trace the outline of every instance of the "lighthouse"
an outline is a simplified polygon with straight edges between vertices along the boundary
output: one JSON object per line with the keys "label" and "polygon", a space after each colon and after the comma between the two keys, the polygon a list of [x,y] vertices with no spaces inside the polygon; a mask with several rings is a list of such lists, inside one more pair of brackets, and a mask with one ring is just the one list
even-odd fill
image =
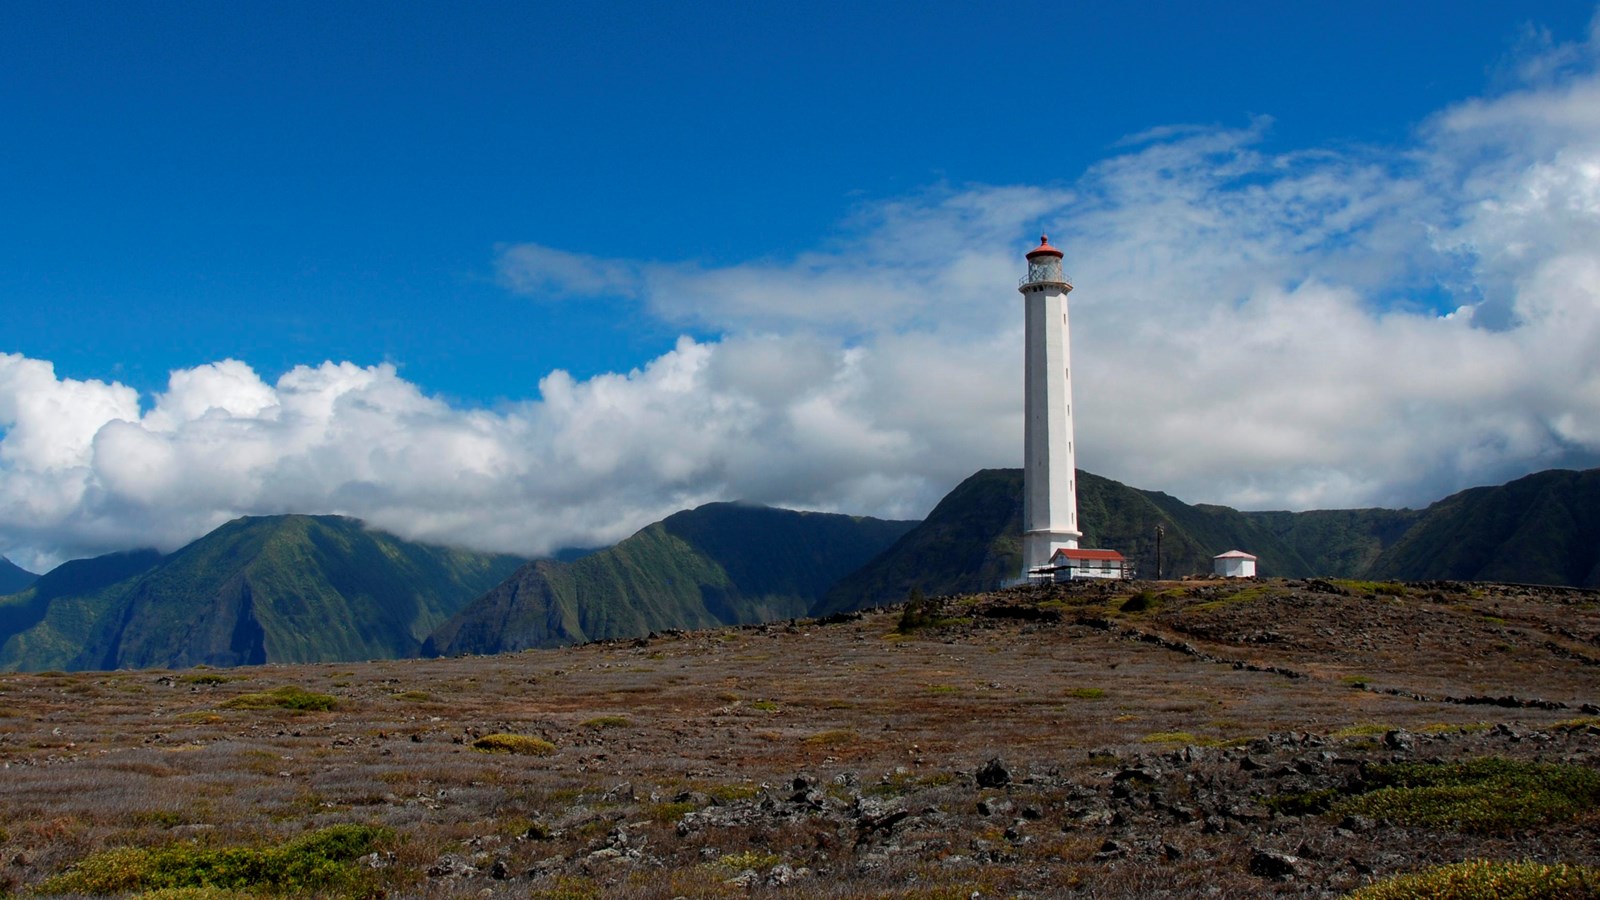
{"label": "lighthouse", "polygon": [[1079,529],[1075,486],[1076,470],[1073,442],[1072,391],[1067,297],[1072,288],[1062,270],[1063,253],[1049,244],[1047,236],[1041,236],[1040,245],[1026,254],[1027,273],[1019,285],[1025,312],[1025,404],[1023,542],[1023,580],[1038,568],[1050,565],[1058,549],[1076,549],[1082,534]]}

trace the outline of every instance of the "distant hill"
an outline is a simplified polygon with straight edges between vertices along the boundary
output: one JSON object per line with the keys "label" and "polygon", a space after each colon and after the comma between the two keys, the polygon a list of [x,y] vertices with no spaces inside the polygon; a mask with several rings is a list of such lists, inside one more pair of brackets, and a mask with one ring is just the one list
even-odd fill
{"label": "distant hill", "polygon": [[766,621],[808,615],[828,588],[911,529],[917,523],[785,510],[737,503],[715,503],[675,514],[645,528],[615,546],[569,562],[543,560],[531,563],[440,627],[428,640],[425,652],[442,655],[500,652],[646,634],[652,631]]}
{"label": "distant hill", "polygon": [[67,669],[83,650],[84,643],[137,579],[160,564],[162,556],[153,549],[108,554],[95,558],[69,561],[48,572],[22,592],[0,599],[0,671]]}
{"label": "distant hill", "polygon": [[1585,471],[1553,470],[1532,474],[1500,486],[1472,488],[1441,500],[1421,512],[1419,520],[1371,564],[1372,577],[1408,579],[1451,579],[1600,587],[1600,468]]}
{"label": "distant hill", "polygon": [[0,556],[0,596],[11,594],[23,590],[35,581],[38,576],[14,564],[7,558]]}
{"label": "distant hill", "polygon": [[[1211,572],[1211,557],[1232,548],[1256,554],[1261,576],[1379,578],[1410,580],[1486,580],[1574,586],[1600,586],[1600,471],[1547,470],[1501,486],[1475,488],[1449,497],[1421,511],[1384,509],[1242,512],[1223,506],[1187,504],[1163,493],[1141,490],[1079,470],[1076,478],[1084,546],[1117,549],[1130,559],[1140,577],[1155,576],[1155,525],[1164,526],[1162,573],[1168,577]],[[1014,579],[1020,570],[1022,475],[1021,469],[982,470],[956,487],[918,526],[865,566],[840,580],[818,608],[825,613],[902,601],[914,587],[932,595],[985,591]]]}
{"label": "distant hill", "polygon": [[[919,525],[878,557],[837,583],[818,609],[824,613],[851,610],[903,600],[914,587],[932,595],[986,591],[1011,581],[1020,575],[1023,474],[1021,469],[994,469],[977,472],[952,490]],[[1080,546],[1117,549],[1130,559],[1141,578],[1156,575],[1156,525],[1163,526],[1161,569],[1168,577],[1211,570],[1211,557],[1229,549],[1245,549],[1259,557],[1258,570],[1264,575],[1297,576],[1309,574],[1311,566],[1291,544],[1247,514],[1219,506],[1191,506],[1163,493],[1140,490],[1078,469],[1079,520],[1085,530]]]}
{"label": "distant hill", "polygon": [[[237,519],[167,557],[147,549],[70,562],[36,578],[7,563],[0,574],[25,581],[0,598],[0,670],[96,669],[332,661],[505,651],[648,633],[819,615],[901,601],[916,587],[931,595],[979,592],[1010,582],[1020,571],[1022,473],[1017,468],[979,471],[952,490],[921,524],[721,503],[675,514],[606,550],[572,551],[538,562],[410,543],[342,517],[295,515]],[[1600,587],[1600,470],[1541,472],[1504,485],[1466,490],[1419,511],[1386,509],[1242,512],[1220,506],[1187,504],[1163,493],[1138,489],[1079,470],[1077,487],[1084,546],[1118,549],[1146,579],[1157,574],[1155,528],[1165,529],[1160,570],[1167,577],[1209,572],[1214,554],[1237,548],[1257,555],[1262,576],[1498,581]]]}
{"label": "distant hill", "polygon": [[289,516],[238,518],[165,558],[149,551],[71,562],[44,576],[28,590],[0,602],[0,669],[104,669],[324,661],[415,656],[430,631],[524,562],[516,557],[475,553],[408,542],[339,516]]}

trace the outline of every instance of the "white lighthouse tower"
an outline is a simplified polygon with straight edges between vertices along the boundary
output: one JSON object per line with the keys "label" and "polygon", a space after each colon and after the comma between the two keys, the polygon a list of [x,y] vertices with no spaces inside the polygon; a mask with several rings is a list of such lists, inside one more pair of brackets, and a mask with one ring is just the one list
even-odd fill
{"label": "white lighthouse tower", "polygon": [[1058,549],[1076,549],[1082,535],[1078,525],[1075,483],[1069,329],[1067,294],[1073,289],[1062,270],[1063,254],[1042,235],[1040,245],[1026,255],[1028,270],[1019,287],[1025,302],[1025,432],[1023,535],[1023,580],[1039,567],[1047,566]]}

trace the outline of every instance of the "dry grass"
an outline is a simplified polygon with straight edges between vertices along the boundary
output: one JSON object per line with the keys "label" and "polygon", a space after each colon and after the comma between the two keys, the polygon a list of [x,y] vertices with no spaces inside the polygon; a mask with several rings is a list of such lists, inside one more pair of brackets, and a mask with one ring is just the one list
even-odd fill
{"label": "dry grass", "polygon": [[[657,638],[645,649],[624,642],[484,658],[160,672],[0,675],[0,891],[27,892],[114,847],[276,848],[331,826],[355,825],[393,832],[364,870],[390,896],[709,897],[757,895],[922,897],[1197,894],[1214,887],[1227,896],[1330,894],[1428,864],[1538,852],[1542,859],[1595,866],[1591,819],[1582,818],[1519,834],[1477,836],[1419,824],[1342,839],[1337,814],[1315,812],[1314,792],[1335,786],[1291,773],[1282,790],[1306,795],[1302,814],[1256,819],[1186,820],[1195,792],[1222,784],[1246,807],[1272,793],[1239,760],[1277,753],[1236,745],[1271,734],[1314,732],[1332,755],[1388,762],[1387,733],[1404,728],[1437,752],[1489,752],[1592,767],[1599,751],[1594,669],[1546,645],[1579,646],[1600,633],[1597,608],[1494,587],[1451,595],[1446,603],[1385,591],[1377,598],[1252,588],[1159,588],[1138,613],[1116,613],[1125,597],[1102,590],[1048,591],[1031,597],[1064,621],[1046,624],[984,618],[982,601],[960,606],[964,618],[899,634],[897,609],[826,627],[752,627]],[[1317,850],[1312,877],[1280,882],[1250,872],[1252,841],[1285,851]],[[1567,709],[1504,708],[1443,702],[1467,694],[1544,698]],[[990,758],[1003,757],[1013,781],[980,790],[973,774]],[[1124,828],[1098,812],[1116,790],[1137,824]],[[1138,779],[1113,781],[1121,766],[1146,766],[1162,793]],[[540,755],[476,752],[484,742],[538,747]],[[283,685],[329,706],[296,709]],[[1100,617],[1135,634],[1075,623],[1077,615]],[[1208,658],[1175,651],[1138,635],[1189,644]],[[1350,679],[1434,699],[1353,688]],[[1102,854],[1108,837],[1126,843],[1126,855]],[[1490,658],[1466,648],[1509,645]]]}

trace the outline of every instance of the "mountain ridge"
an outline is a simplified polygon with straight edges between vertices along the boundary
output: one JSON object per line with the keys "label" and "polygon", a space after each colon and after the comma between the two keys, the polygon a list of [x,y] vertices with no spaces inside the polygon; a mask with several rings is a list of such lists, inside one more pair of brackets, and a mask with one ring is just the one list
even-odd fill
{"label": "mountain ridge", "polygon": [[614,546],[568,563],[544,560],[531,563],[437,629],[423,647],[431,655],[502,652],[677,629],[693,629],[806,616],[827,587],[917,524],[835,514],[784,510],[752,504],[722,502],[676,513],[648,526]]}
{"label": "mountain ridge", "polygon": [[0,556],[0,597],[24,590],[35,581],[39,576],[17,565],[4,556]]}
{"label": "mountain ridge", "polygon": [[[0,600],[0,670],[232,665],[499,652],[687,629],[815,616],[897,602],[916,589],[930,595],[981,592],[1013,581],[1020,570],[1021,470],[989,468],[961,481],[921,523],[792,511],[742,503],[713,503],[654,522],[613,547],[533,561],[410,543],[342,516],[289,516],[238,518],[168,556],[144,549],[67,562]],[[1160,572],[1168,578],[1210,572],[1212,555],[1235,548],[1256,554],[1261,576],[1489,581],[1600,587],[1600,471],[1547,470],[1500,485],[1470,488],[1421,509],[1241,511],[1213,504],[1188,504],[1163,492],[1138,489],[1081,470],[1076,474],[1084,544],[1121,550],[1141,578],[1157,574],[1155,527],[1163,527]]]}
{"label": "mountain ridge", "polygon": [[[1579,471],[1555,469],[1532,474],[1503,485],[1472,488],[1445,498],[1422,510],[1380,508],[1302,511],[1241,511],[1213,504],[1188,504],[1162,492],[1137,489],[1079,469],[1077,473],[1081,546],[1119,549],[1142,578],[1156,575],[1155,525],[1163,526],[1161,573],[1169,577],[1211,572],[1211,557],[1234,548],[1255,554],[1260,576],[1374,578],[1409,580],[1492,580],[1581,587],[1600,587],[1600,469]],[[914,588],[930,595],[986,591],[1010,582],[1020,574],[1022,470],[992,469],[975,473],[950,492],[922,523],[865,566],[841,579],[819,606],[823,614],[902,601]]]}
{"label": "mountain ridge", "polygon": [[[0,669],[104,669],[328,661],[415,656],[430,630],[502,579],[525,560],[408,542],[345,517],[286,515],[238,518],[165,557],[150,551],[67,564],[41,578],[30,590],[0,601]],[[71,589],[54,590],[56,584],[71,581]]]}

